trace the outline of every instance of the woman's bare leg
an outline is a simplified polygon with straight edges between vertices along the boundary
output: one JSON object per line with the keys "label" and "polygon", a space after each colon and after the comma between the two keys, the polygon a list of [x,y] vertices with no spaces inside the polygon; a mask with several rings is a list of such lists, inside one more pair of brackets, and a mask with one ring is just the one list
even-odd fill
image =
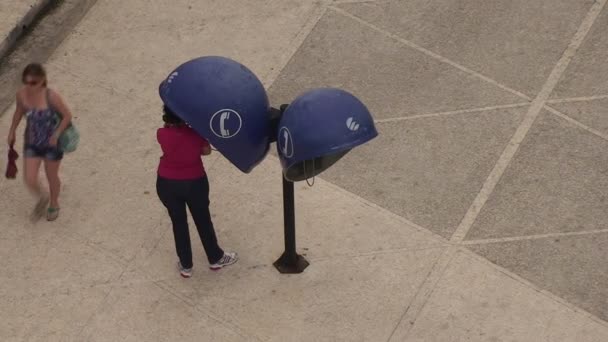
{"label": "woman's bare leg", "polygon": [[24,174],[25,182],[28,188],[38,199],[38,201],[30,217],[33,223],[37,221],[44,215],[48,202],[48,197],[45,192],[42,191],[39,180],[38,175],[40,167],[42,160],[39,158],[24,158]]}
{"label": "woman's bare leg", "polygon": [[50,196],[50,207],[57,209],[59,208],[59,204],[58,200],[61,187],[61,182],[59,176],[59,170],[61,161],[44,160],[45,170],[47,178],[49,184]]}
{"label": "woman's bare leg", "polygon": [[39,180],[39,170],[43,159],[37,158],[33,158],[25,157],[24,160],[24,180],[28,189],[36,196],[39,197],[42,195],[42,192]]}

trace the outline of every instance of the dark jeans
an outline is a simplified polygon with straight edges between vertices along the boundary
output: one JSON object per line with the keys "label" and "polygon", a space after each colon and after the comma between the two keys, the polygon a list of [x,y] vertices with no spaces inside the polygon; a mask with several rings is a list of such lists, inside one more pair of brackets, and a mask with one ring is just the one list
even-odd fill
{"label": "dark jeans", "polygon": [[202,178],[194,180],[173,180],[160,177],[157,178],[157,193],[162,203],[167,209],[172,222],[176,251],[182,266],[186,268],[192,268],[192,252],[187,217],[186,206],[188,207],[196,226],[207,256],[209,263],[213,264],[219,261],[225,252],[219,247],[211,218],[209,208],[209,183],[206,176]]}

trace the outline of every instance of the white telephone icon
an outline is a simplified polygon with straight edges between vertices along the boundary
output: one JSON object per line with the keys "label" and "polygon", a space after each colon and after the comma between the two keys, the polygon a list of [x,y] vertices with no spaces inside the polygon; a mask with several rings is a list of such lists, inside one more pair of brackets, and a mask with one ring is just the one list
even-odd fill
{"label": "white telephone icon", "polygon": [[283,131],[284,142],[283,147],[283,153],[284,155],[288,155],[288,148],[289,140],[289,136],[287,131]]}
{"label": "white telephone icon", "polygon": [[229,130],[225,129],[225,121],[229,119],[230,115],[230,112],[226,111],[221,114],[220,121],[220,131],[221,135],[225,137],[230,136],[230,134]]}

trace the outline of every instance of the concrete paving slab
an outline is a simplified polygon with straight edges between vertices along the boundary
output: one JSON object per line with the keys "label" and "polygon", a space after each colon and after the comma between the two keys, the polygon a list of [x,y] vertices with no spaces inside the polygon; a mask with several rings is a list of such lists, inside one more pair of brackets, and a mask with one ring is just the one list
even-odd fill
{"label": "concrete paving slab", "polygon": [[583,124],[608,136],[608,99],[598,99],[596,100],[586,101],[582,102],[556,103],[550,104],[550,106],[558,110],[573,119]]}
{"label": "concrete paving slab", "polygon": [[123,271],[123,265],[89,247],[80,240],[59,235],[41,234],[44,238],[37,238],[31,230],[28,234],[22,235],[20,239],[11,242],[11,247],[3,253],[0,263],[3,271],[0,277],[2,284],[0,288],[0,296],[5,300],[9,299],[18,301],[27,300],[32,297],[36,297],[99,285],[117,280]]}
{"label": "concrete paving slab", "polygon": [[588,231],[603,229],[608,218],[608,205],[605,194],[608,190],[608,181],[606,177],[608,158],[604,152],[608,142],[556,116],[545,112],[539,118],[532,128],[528,136],[483,209],[468,235],[466,239],[482,239],[565,232]]}
{"label": "concrete paving slab", "polygon": [[608,250],[608,233],[590,235],[566,236],[542,239],[515,241],[469,246],[472,250],[493,262],[519,275],[539,287],[559,296],[604,320],[608,320],[608,266],[605,261],[605,257]]}
{"label": "concrete paving slab", "polygon": [[573,36],[585,15],[595,1],[574,2],[567,0],[558,0],[549,2],[520,0],[506,2],[498,0],[479,0],[460,2],[445,0],[422,0],[408,1],[388,0],[370,3],[342,4],[341,8],[374,25],[397,35],[493,79],[511,88],[532,96],[538,92]]}
{"label": "concrete paving slab", "polygon": [[495,86],[474,78],[459,70],[431,58],[330,9],[319,22],[298,51],[283,70],[269,91],[272,104],[288,103],[304,91],[318,87],[338,87],[350,91],[361,98],[376,118],[390,118],[461,109],[465,109],[521,102],[523,100]]}
{"label": "concrete paving slab", "polygon": [[421,283],[440,253],[440,249],[398,252],[354,257],[337,257],[315,262],[303,274],[296,276],[279,275],[272,267],[257,269],[245,269],[241,266],[214,274],[202,274],[189,283],[175,277],[161,282],[161,286],[171,288],[176,294],[219,319],[239,325],[245,332],[265,341],[386,341]]}
{"label": "concrete paving slab", "polygon": [[[194,2],[185,0],[168,2],[157,2],[153,11],[148,10],[149,2],[136,1],[127,7],[117,0],[99,1],[85,19],[58,50],[51,63],[57,63],[77,77],[99,81],[124,93],[137,93],[139,97],[158,103],[158,84],[178,65],[190,59],[206,55],[219,55],[232,58],[246,65],[262,79],[272,73],[273,69],[284,64],[285,52],[296,38],[304,25],[317,14],[321,7],[316,1],[309,0],[287,1],[278,0],[266,1],[262,4],[233,1],[218,3],[211,1]],[[121,8],[121,15],[116,17],[115,8]],[[94,59],[97,63],[83,63]]]}
{"label": "concrete paving slab", "polygon": [[435,290],[409,332],[397,330],[391,341],[423,342],[421,341],[477,341],[481,342],[498,341],[550,341],[561,342],[578,341],[599,342],[608,339],[608,328],[522,284],[508,275],[500,272],[493,267],[461,252],[452,262],[435,289]]}
{"label": "concrete paving slab", "polygon": [[[3,341],[36,341],[45,342],[55,341],[59,342],[68,341],[82,341],[78,337],[90,318],[100,309],[110,289],[110,286],[94,286],[94,287],[66,290],[54,293],[50,293],[43,296],[27,297],[16,299],[1,299],[3,308],[0,312],[0,335]],[[61,260],[62,263],[69,260]]]}
{"label": "concrete paving slab", "polygon": [[448,239],[458,225],[518,125],[527,107],[517,108],[400,121],[378,124],[379,137],[369,144],[352,151],[341,161],[321,176],[326,179],[406,218]]}
{"label": "concrete paving slab", "polygon": [[217,341],[245,341],[252,340],[241,335],[220,323],[216,318],[196,310],[187,303],[152,283],[134,283],[113,288],[104,303],[103,307],[95,314],[78,339],[85,341]]}
{"label": "concrete paving slab", "polygon": [[564,98],[585,96],[602,95],[608,94],[608,68],[604,62],[608,57],[608,37],[604,34],[608,29],[608,13],[605,9],[595,22],[591,32],[587,35],[586,39],[574,58],[551,96],[553,98]]}

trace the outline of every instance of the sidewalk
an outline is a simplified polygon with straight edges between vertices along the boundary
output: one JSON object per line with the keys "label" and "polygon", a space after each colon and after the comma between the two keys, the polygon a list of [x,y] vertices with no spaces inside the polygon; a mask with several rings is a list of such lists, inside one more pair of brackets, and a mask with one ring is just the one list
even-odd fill
{"label": "sidewalk", "polygon": [[[430,342],[475,341],[608,341],[605,264],[607,209],[593,189],[606,190],[604,120],[594,108],[581,100],[564,103],[565,98],[590,97],[608,94],[598,60],[603,60],[607,11],[606,7],[569,67],[550,99],[577,121],[544,110],[493,191],[485,192],[484,186],[500,166],[503,152],[530,115],[534,97],[548,89],[547,78],[583,22],[594,23],[586,17],[592,7],[564,0],[550,10],[519,0],[513,9],[530,16],[515,22],[516,15],[475,0],[473,9],[453,9],[444,2],[272,0],[261,2],[239,0],[199,1],[99,0],[48,62],[49,84],[65,96],[82,136],[80,149],[63,162],[62,216],[57,222],[32,225],[27,220],[32,203],[20,181],[0,180],[0,339],[4,341],[421,341]],[[312,264],[300,275],[280,275],[271,265],[282,252],[281,174],[279,162],[271,155],[250,174],[243,174],[216,153],[205,160],[211,184],[212,213],[222,247],[240,252],[240,262],[219,272],[210,272],[193,228],[194,277],[186,281],[177,275],[170,223],[155,194],[155,172],[160,152],[154,135],[161,122],[161,103],[156,91],[159,83],[178,64],[201,55],[223,55],[238,60],[254,71],[268,88],[273,104],[283,103],[310,86],[339,86],[353,91],[367,103],[378,121],[379,139],[349,154],[309,188],[304,182],[296,185],[298,249]],[[0,137],[5,137],[12,109],[0,118]],[[467,18],[474,18],[480,35],[471,40]],[[476,202],[482,205],[478,219],[468,220]],[[523,73],[513,74],[504,61],[513,61]],[[523,25],[542,22],[548,33]],[[445,17],[455,20],[452,26],[445,26]],[[461,48],[464,42],[481,46]]]}

